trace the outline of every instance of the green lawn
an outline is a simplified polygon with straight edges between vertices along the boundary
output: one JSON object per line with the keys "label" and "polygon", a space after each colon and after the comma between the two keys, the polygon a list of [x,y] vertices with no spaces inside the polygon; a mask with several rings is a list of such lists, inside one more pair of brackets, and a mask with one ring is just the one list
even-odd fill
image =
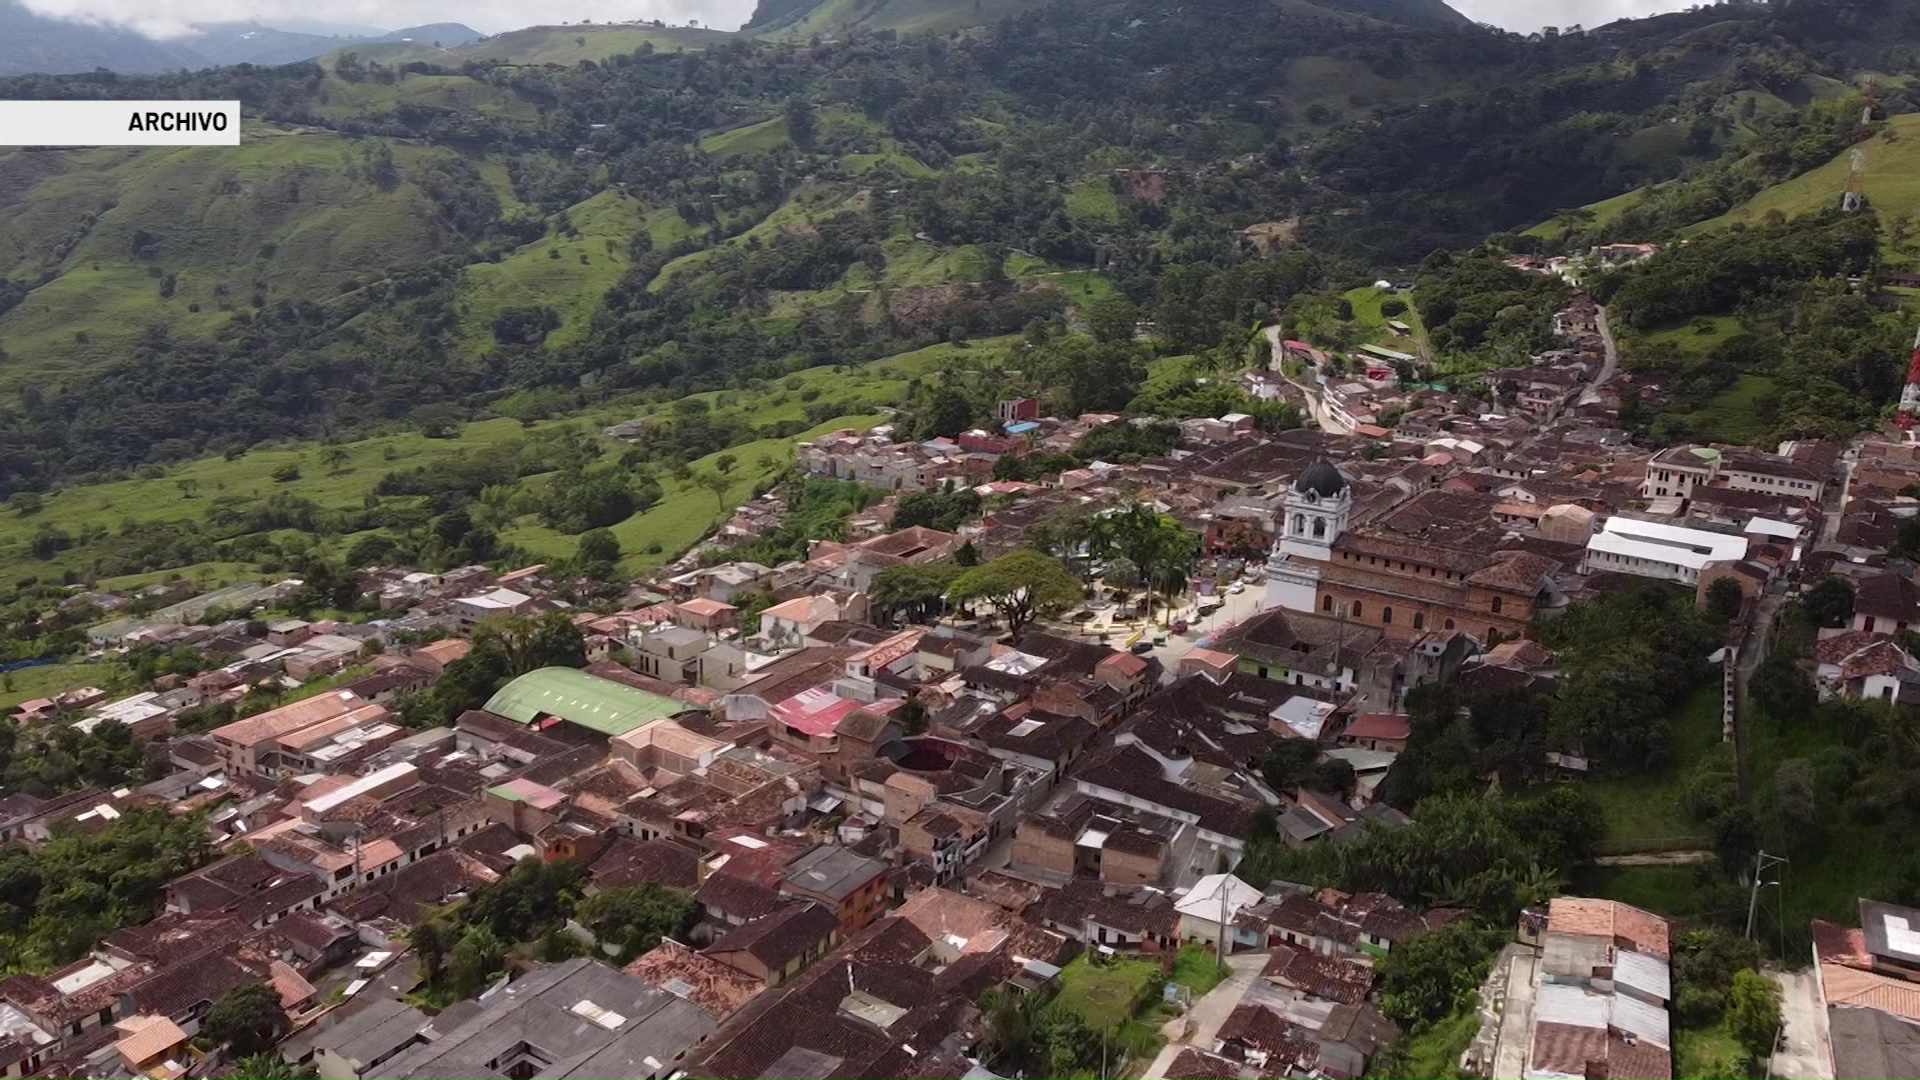
{"label": "green lawn", "polygon": [[1704,355],[1712,349],[1742,332],[1738,319],[1731,315],[1699,316],[1679,325],[1645,333],[1636,338],[1634,343],[1657,344],[1671,344],[1686,352]]}
{"label": "green lawn", "polygon": [[9,712],[22,702],[88,686],[111,690],[126,677],[126,669],[117,664],[103,663],[63,663],[24,668],[0,676],[0,713]]}
{"label": "green lawn", "polygon": [[1721,734],[1721,688],[1718,679],[1710,679],[1687,696],[1672,716],[1670,763],[1664,769],[1627,776],[1595,778],[1584,785],[1604,809],[1608,823],[1607,843],[1646,850],[1646,845],[1668,838],[1681,847],[1691,847],[1702,830],[1688,819],[1680,807],[1680,795],[1692,768],[1720,756],[1731,770],[1730,752]]}
{"label": "green lawn", "polygon": [[1152,961],[1121,955],[1097,965],[1090,962],[1090,953],[1082,953],[1063,968],[1059,981],[1060,987],[1054,1003],[1075,1013],[1095,1031],[1115,1028],[1132,1018],[1136,999],[1160,968]]}
{"label": "green lawn", "polygon": [[1176,955],[1171,981],[1187,987],[1196,998],[1212,990],[1228,973],[1219,962],[1213,950],[1205,946],[1189,945],[1181,948]]}
{"label": "green lawn", "polygon": [[[1411,291],[1381,291],[1370,285],[1351,290],[1344,294],[1353,309],[1353,323],[1365,329],[1368,343],[1404,352],[1419,354],[1426,332]],[[1407,305],[1407,311],[1388,317],[1381,310],[1382,303],[1395,298]],[[1408,337],[1397,335],[1385,325],[1391,320],[1403,322],[1412,327],[1413,333]]]}
{"label": "green lawn", "polygon": [[1762,402],[1777,395],[1778,385],[1769,376],[1741,375],[1733,385],[1686,418],[1692,437],[1699,441],[1751,445],[1764,443],[1773,426],[1772,410],[1764,407]]}
{"label": "green lawn", "polygon": [[1470,1000],[1451,1015],[1411,1037],[1405,1045],[1407,1076],[1436,1080],[1458,1076],[1461,1058],[1479,1030],[1480,1023],[1474,999]]}
{"label": "green lawn", "polygon": [[1738,1063],[1746,1061],[1746,1053],[1732,1035],[1724,1020],[1710,1028],[1674,1028],[1674,1044],[1673,1076],[1678,1080],[1730,1080]]}

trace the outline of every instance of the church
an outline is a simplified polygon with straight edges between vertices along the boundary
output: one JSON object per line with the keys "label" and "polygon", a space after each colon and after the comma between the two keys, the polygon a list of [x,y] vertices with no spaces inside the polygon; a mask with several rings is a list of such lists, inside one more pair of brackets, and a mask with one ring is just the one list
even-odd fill
{"label": "church", "polygon": [[1266,607],[1319,614],[1381,629],[1388,637],[1404,641],[1434,631],[1458,630],[1484,642],[1521,636],[1537,610],[1565,602],[1551,579],[1562,563],[1545,556],[1517,549],[1497,550],[1505,536],[1480,497],[1438,490],[1424,491],[1362,527],[1351,526],[1354,503],[1353,487],[1336,466],[1322,456],[1303,469],[1283,501],[1284,525],[1268,560]]}

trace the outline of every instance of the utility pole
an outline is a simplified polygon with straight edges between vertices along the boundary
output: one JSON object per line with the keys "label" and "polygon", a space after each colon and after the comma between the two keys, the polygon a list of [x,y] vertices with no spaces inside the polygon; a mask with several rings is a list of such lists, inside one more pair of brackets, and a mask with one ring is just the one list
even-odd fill
{"label": "utility pole", "polygon": [[1750,897],[1745,936],[1748,940],[1752,941],[1759,891],[1765,885],[1780,885],[1778,878],[1771,882],[1763,881],[1766,871],[1786,864],[1789,860],[1783,857],[1769,855],[1763,850],[1757,853],[1755,873],[1750,888]]}
{"label": "utility pole", "polygon": [[1230,892],[1228,882],[1232,879],[1230,874],[1223,875],[1220,887],[1220,930],[1216,945],[1216,966],[1223,969],[1226,965],[1224,957],[1227,943],[1228,899]]}

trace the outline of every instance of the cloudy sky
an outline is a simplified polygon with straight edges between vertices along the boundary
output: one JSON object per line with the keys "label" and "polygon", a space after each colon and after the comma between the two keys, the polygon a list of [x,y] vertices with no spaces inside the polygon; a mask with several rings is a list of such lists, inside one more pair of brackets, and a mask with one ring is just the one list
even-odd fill
{"label": "cloudy sky", "polygon": [[1576,24],[1592,27],[1621,18],[1643,16],[1692,7],[1697,0],[1448,0],[1453,7],[1478,21],[1490,23],[1517,31],[1530,32],[1546,25],[1566,26]]}
{"label": "cloudy sky", "polygon": [[[751,12],[755,0],[23,0],[28,7],[43,14],[128,25],[157,36],[176,36],[194,23],[257,19],[268,24],[293,18],[390,28],[458,20],[486,33],[556,21],[662,19],[675,24],[693,21],[727,30],[739,26]],[[1597,25],[1618,18],[1674,10],[1690,5],[1695,0],[1450,0],[1456,8],[1477,20],[1527,32],[1545,25]]]}

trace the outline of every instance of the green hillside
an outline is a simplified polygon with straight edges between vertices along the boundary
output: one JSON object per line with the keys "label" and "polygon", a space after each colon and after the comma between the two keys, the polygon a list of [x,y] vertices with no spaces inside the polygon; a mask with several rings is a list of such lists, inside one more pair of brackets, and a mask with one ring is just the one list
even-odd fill
{"label": "green hillside", "polygon": [[[1868,167],[1861,186],[1872,208],[1885,218],[1920,213],[1920,114],[1893,117],[1887,125],[1894,138],[1878,137],[1865,146]],[[1789,217],[1837,206],[1851,172],[1850,151],[1840,154],[1827,164],[1764,191],[1723,216],[1705,221],[1688,230],[1694,232],[1723,228],[1736,223],[1752,224],[1776,211]]]}
{"label": "green hillside", "polygon": [[[242,97],[252,114],[239,147],[0,153],[0,496],[49,492],[293,439],[364,439],[507,416],[543,422],[644,395],[651,404],[969,339],[1029,331],[1038,339],[1088,325],[1091,301],[1125,296],[1178,356],[1206,354],[1336,266],[1356,280],[1637,185],[1690,186],[1728,148],[1824,147],[1851,106],[1833,95],[1868,72],[1902,69],[1899,25],[1870,12],[1838,15],[1841,44],[1793,10],[1689,12],[1536,42],[1469,27],[1430,0],[1273,0],[1248,19],[1243,0],[1121,0],[1041,8],[1024,0],[770,0],[746,34],[634,24],[536,27],[445,50],[415,42],[351,48],[322,62],[76,82],[45,76],[0,81],[0,96]],[[623,469],[655,474],[764,437],[748,426],[635,449]],[[1257,256],[1245,242],[1250,226],[1284,223],[1304,254]],[[1882,100],[1892,112],[1915,104],[1892,78]],[[964,40],[915,38],[911,30],[965,31]]]}
{"label": "green hillside", "polygon": [[946,0],[821,0],[797,18],[754,29],[759,35],[774,39],[805,40],[815,35],[838,36],[855,30],[874,31],[892,30],[903,33],[965,31],[992,25],[1002,19],[1044,6],[1043,0],[971,0],[963,5]]}
{"label": "green hillside", "polygon": [[[567,420],[523,422],[504,417],[461,425],[452,438],[429,438],[413,432],[328,444],[305,442],[257,450],[234,459],[210,458],[189,461],[148,477],[70,487],[49,495],[32,511],[0,510],[0,580],[73,574],[117,581],[159,571],[150,539],[180,534],[161,548],[216,556],[177,563],[159,556],[166,569],[213,585],[260,573],[244,553],[250,550],[297,550],[312,542],[339,557],[366,533],[329,524],[375,500],[392,512],[425,505],[421,497],[373,495],[384,476],[417,468],[445,467],[572,427],[610,458],[626,446],[596,433],[605,425],[644,417],[671,426],[688,403],[609,402]],[[794,441],[837,428],[877,424],[882,407],[902,399],[909,381],[949,368],[987,369],[1001,363],[1013,342],[991,339],[966,348],[941,345],[878,360],[850,370],[819,368],[797,373],[760,392],[715,391],[692,396],[708,423],[762,431],[785,425],[797,434],[739,442],[727,450],[736,460],[727,505],[736,505],[792,460]],[[663,475],[661,502],[615,526],[634,572],[669,561],[712,528],[721,508],[713,493],[691,481]],[[500,537],[538,557],[570,556],[577,539],[543,526],[535,513],[522,511],[501,522]],[[278,528],[252,532],[234,525],[288,497],[313,504],[319,524],[298,538]],[[75,542],[51,558],[35,558],[30,545],[51,527]],[[689,460],[691,473],[714,472],[719,451]],[[535,472],[516,485],[523,492],[538,492],[551,477]],[[835,410],[827,419],[809,422],[809,410],[823,403]],[[298,478],[280,480],[291,467]]]}
{"label": "green hillside", "polygon": [[351,45],[329,55],[328,63],[349,52],[363,60],[393,65],[423,63],[455,68],[467,62],[495,62],[504,64],[573,66],[585,60],[604,64],[609,58],[649,47],[662,52],[696,51],[737,38],[730,32],[694,27],[662,27],[620,24],[593,25],[585,24],[574,26],[536,26],[502,33],[470,44],[446,48],[420,42],[397,42]]}
{"label": "green hillside", "polygon": [[603,62],[614,55],[625,54],[647,47],[666,52],[702,49],[734,39],[730,32],[693,27],[651,27],[620,25],[582,25],[572,26],[541,26],[507,32],[451,51],[460,61],[474,60],[524,64],[553,64],[569,66],[585,61]]}
{"label": "green hillside", "polygon": [[[241,148],[191,147],[147,151],[95,150],[58,155],[0,151],[0,172],[18,210],[0,215],[0,277],[44,282],[0,319],[0,341],[15,359],[0,367],[0,387],[90,368],[114,358],[156,321],[180,336],[206,336],[257,302],[328,297],[364,282],[369,270],[417,262],[457,249],[458,243],[417,185],[404,178],[385,188],[347,167],[371,144],[331,134],[252,125]],[[397,142],[387,144],[404,175],[443,151]]]}
{"label": "green hillside", "polygon": [[[467,267],[461,303],[468,347],[481,350],[488,346],[494,319],[510,307],[549,306],[558,313],[562,321],[546,340],[557,346],[578,338],[605,291],[616,283],[629,267],[629,243],[634,233],[649,223],[646,208],[635,199],[616,192],[603,192],[565,211],[573,231],[566,235],[553,234],[516,249],[496,262],[483,262]],[[668,212],[655,217],[678,224],[678,218]],[[681,229],[655,235],[676,238]]]}

